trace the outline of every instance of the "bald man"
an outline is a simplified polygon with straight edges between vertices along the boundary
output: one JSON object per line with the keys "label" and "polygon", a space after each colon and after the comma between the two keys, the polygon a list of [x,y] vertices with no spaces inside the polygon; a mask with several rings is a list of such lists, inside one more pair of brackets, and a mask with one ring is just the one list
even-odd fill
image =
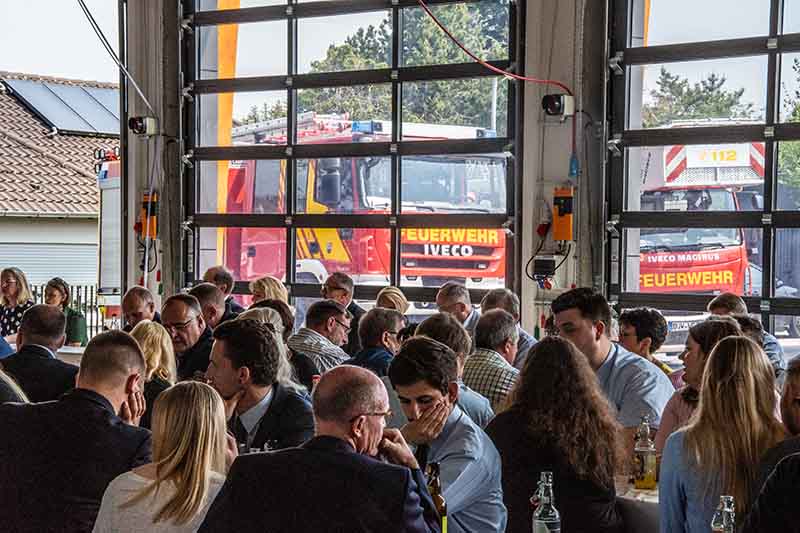
{"label": "bald man", "polygon": [[[299,531],[396,532],[422,532],[439,531],[438,517],[417,462],[399,431],[385,428],[385,417],[389,415],[388,393],[379,378],[366,369],[342,364],[323,375],[313,394],[315,437],[299,447],[266,454],[252,454],[239,457],[231,468],[226,482],[209,510],[200,532],[259,531],[266,529],[274,533],[295,533]],[[266,500],[255,488],[263,485],[265,479],[276,488]],[[386,459],[377,458],[379,453]]]}

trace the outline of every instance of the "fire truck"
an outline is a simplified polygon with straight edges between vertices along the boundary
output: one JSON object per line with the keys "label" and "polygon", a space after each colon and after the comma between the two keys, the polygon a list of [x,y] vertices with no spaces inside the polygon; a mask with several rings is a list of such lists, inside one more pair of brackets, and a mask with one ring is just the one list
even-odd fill
{"label": "fire truck", "polygon": [[[640,211],[660,212],[735,211],[759,210],[763,207],[764,143],[751,143],[704,145],[677,145],[642,149]],[[737,228],[642,228],[640,232],[640,255],[639,288],[641,292],[667,293],[671,292],[712,293],[731,292],[741,295],[756,295],[761,283],[755,279],[754,271],[760,269],[760,235],[754,231]],[[686,124],[673,124],[678,127]]]}
{"label": "fire truck", "polygon": [[[401,229],[401,273],[403,286],[437,287],[447,280],[460,280],[473,289],[503,287],[505,268],[505,237],[502,229],[449,228],[438,225],[436,215],[455,213],[506,213],[506,156],[501,154],[475,155],[403,156],[401,167],[402,212],[430,218],[430,227]],[[384,157],[343,157],[305,160],[296,162],[297,212],[311,214],[388,214],[391,206],[391,159]],[[296,233],[297,278],[299,282],[320,283],[333,271],[347,272],[357,284],[387,285],[390,280],[390,230],[386,228],[299,228]],[[216,206],[219,213],[281,213],[285,204],[286,162],[266,160],[230,161],[225,186],[225,204]],[[281,278],[285,269],[286,232],[281,228],[226,228],[224,232],[224,263],[238,279],[249,280],[268,274]],[[346,116],[324,115],[308,112],[298,116],[298,143],[321,143],[388,142],[392,131],[391,121],[350,121]],[[477,138],[495,136],[493,131],[475,127],[403,123],[403,135],[406,140]],[[286,144],[286,122],[284,118],[232,128],[232,144]]]}

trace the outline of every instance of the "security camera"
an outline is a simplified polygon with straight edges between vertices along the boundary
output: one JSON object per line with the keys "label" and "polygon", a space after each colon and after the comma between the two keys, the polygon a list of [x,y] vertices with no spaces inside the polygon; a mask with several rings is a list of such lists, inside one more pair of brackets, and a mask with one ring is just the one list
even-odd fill
{"label": "security camera", "polygon": [[573,96],[565,94],[552,94],[548,95],[545,95],[542,100],[542,107],[547,115],[568,117],[575,115],[575,102]]}
{"label": "security camera", "polygon": [[128,126],[132,133],[139,135],[145,135],[150,136],[158,134],[158,126],[156,118],[144,116],[139,117],[131,117],[128,121]]}

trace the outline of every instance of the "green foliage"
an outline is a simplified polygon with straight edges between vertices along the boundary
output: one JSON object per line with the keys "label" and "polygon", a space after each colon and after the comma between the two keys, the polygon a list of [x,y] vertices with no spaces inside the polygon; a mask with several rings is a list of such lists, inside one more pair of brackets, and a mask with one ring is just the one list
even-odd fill
{"label": "green foliage", "polygon": [[[800,204],[800,141],[785,141],[778,144],[778,182],[793,188],[787,191],[793,198],[787,202],[793,207]],[[793,93],[785,94],[784,101],[785,117],[781,117],[783,122],[800,122],[800,90],[795,89]],[[800,60],[795,57],[791,67],[800,88]]]}
{"label": "green foliage", "polygon": [[642,106],[642,125],[646,128],[664,126],[678,120],[685,120],[715,118],[747,119],[754,115],[753,103],[742,103],[744,88],[732,91],[724,88],[727,79],[712,73],[705,79],[691,85],[687,79],[671,73],[662,66],[657,83],[658,88],[650,92],[653,102]]}

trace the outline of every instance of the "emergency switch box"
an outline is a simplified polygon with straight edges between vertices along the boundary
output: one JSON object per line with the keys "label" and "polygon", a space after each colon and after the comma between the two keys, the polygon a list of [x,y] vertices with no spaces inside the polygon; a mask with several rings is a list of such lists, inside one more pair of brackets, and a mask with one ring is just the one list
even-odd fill
{"label": "emergency switch box", "polygon": [[553,207],[553,229],[552,238],[556,241],[570,241],[574,240],[573,231],[573,209],[574,187],[556,187],[554,190]]}

